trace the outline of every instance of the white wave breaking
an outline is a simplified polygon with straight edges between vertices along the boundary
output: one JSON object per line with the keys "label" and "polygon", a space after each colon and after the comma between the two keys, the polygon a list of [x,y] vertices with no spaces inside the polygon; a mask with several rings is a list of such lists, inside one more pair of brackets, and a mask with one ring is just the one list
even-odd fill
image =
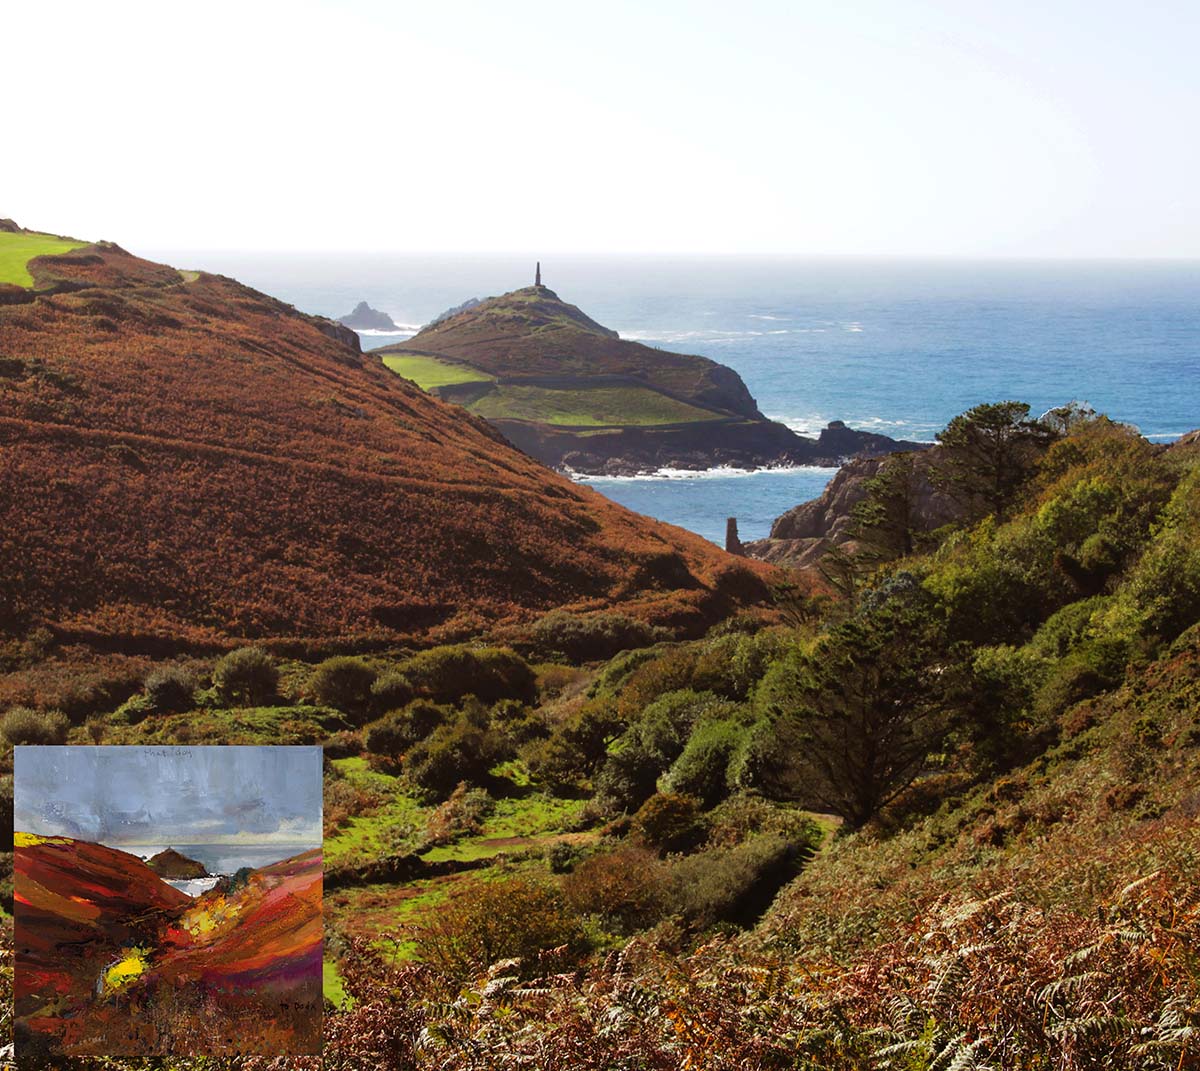
{"label": "white wave breaking", "polygon": [[619,483],[658,480],[694,480],[781,476],[802,473],[832,476],[839,470],[836,466],[781,466],[750,469],[731,466],[716,466],[708,469],[699,470],[664,467],[654,471],[632,475],[602,475],[579,473],[567,469],[567,475],[576,482],[586,484],[605,483]]}

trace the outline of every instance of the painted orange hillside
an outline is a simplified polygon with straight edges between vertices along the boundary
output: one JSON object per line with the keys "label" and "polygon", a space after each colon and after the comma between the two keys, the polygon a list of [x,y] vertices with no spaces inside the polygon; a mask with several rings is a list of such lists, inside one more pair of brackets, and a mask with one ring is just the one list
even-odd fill
{"label": "painted orange hillside", "polygon": [[735,559],[697,537],[638,516],[547,470],[508,444],[487,423],[424,393],[360,352],[354,334],[220,276],[177,272],[103,244],[30,262],[35,288],[0,291],[0,559],[14,565],[0,589],[0,621],[19,631],[46,622],[61,634],[118,648],[273,636],[413,638],[529,617],[554,607],[623,608],[648,619],[698,625],[739,603],[765,600],[769,568]]}
{"label": "painted orange hillside", "polygon": [[104,967],[120,949],[155,940],[165,922],[175,917],[191,899],[163,881],[138,857],[106,846],[64,837],[42,837],[20,832],[14,836],[14,922],[19,941],[15,988],[17,1017],[65,999],[77,999],[91,994]]}
{"label": "painted orange hillside", "polygon": [[241,1053],[315,1052],[319,1044],[321,1015],[322,865],[320,849],[245,874],[241,879],[194,900],[163,882],[135,856],[90,842],[18,834],[16,853],[16,1030],[23,1052],[44,1045],[68,1054],[141,1053],[182,1052]]}

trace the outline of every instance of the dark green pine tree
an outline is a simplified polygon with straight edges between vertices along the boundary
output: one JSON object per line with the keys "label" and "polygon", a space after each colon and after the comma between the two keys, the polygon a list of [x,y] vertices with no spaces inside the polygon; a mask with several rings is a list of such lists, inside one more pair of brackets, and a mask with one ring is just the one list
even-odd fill
{"label": "dark green pine tree", "polygon": [[1054,430],[1038,421],[1029,419],[1029,404],[1011,401],[979,405],[954,418],[937,437],[941,447],[933,474],[935,481],[967,506],[980,505],[1002,522],[1020,490],[1031,476],[1038,460],[1058,435]]}

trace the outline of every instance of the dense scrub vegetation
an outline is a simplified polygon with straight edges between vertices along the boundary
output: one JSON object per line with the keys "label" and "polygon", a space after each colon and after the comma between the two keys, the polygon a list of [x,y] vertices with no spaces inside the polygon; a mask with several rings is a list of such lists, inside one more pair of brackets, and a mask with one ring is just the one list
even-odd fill
{"label": "dense scrub vegetation", "polygon": [[[143,669],[144,689],[91,715],[107,742],[303,740],[326,743],[326,843],[330,986],[324,1066],[421,1068],[878,1068],[1183,1069],[1200,1063],[1200,446],[1155,447],[1124,426],[1077,410],[1034,423],[1023,406],[1007,403],[968,412],[943,434],[942,477],[961,496],[962,521],[932,535],[907,532],[903,459],[859,510],[860,539],[802,590],[826,593],[820,602],[781,586],[778,617],[733,616],[699,639],[681,640],[618,620],[583,622],[559,614],[499,642],[378,651],[316,664],[260,653],[276,681],[267,706],[217,687],[217,659]],[[180,715],[150,693],[191,683],[193,709]],[[79,743],[94,731],[75,713],[65,729]],[[56,656],[26,640],[33,665]]]}

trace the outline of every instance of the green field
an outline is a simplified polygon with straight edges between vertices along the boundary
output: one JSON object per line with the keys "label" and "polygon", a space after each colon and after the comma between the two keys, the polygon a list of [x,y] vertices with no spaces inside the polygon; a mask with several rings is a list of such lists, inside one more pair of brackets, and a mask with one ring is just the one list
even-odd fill
{"label": "green field", "polygon": [[647,426],[721,419],[720,415],[674,399],[650,389],[635,386],[621,387],[600,386],[565,389],[510,385],[502,385],[491,391],[470,406],[472,411],[488,419],[520,419],[561,426],[588,426],[638,425]]}
{"label": "green field", "polygon": [[492,381],[494,377],[471,367],[446,361],[432,356],[387,354],[383,356],[384,365],[402,377],[412,381],[424,390],[431,390],[438,387],[473,382]]}
{"label": "green field", "polygon": [[37,256],[61,254],[81,247],[89,243],[70,240],[39,233],[18,233],[0,232],[0,283],[8,283],[27,288],[33,286],[34,281],[27,269],[28,261]]}

